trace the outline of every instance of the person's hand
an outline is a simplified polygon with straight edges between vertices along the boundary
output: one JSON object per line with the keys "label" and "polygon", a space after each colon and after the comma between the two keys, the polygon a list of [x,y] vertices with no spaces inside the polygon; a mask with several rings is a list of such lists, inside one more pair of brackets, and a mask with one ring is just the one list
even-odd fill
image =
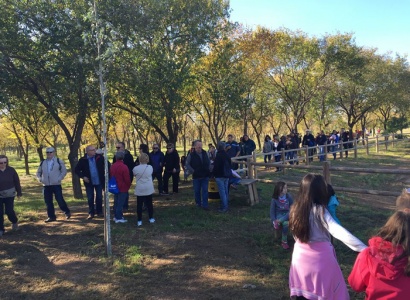
{"label": "person's hand", "polygon": [[83,177],[83,179],[85,183],[89,183],[90,181],[88,177]]}
{"label": "person's hand", "polygon": [[177,169],[173,168],[172,173],[176,173],[176,170]]}

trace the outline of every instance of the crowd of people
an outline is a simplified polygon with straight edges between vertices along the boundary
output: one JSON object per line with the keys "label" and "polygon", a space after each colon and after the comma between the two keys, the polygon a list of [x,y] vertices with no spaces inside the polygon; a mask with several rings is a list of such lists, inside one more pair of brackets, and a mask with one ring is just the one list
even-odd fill
{"label": "crowd of people", "polygon": [[[295,240],[289,274],[289,286],[291,299],[349,299],[349,293],[333,247],[333,238],[338,239],[351,249],[360,253],[347,280],[354,291],[366,292],[366,299],[406,299],[410,294],[410,190],[406,188],[396,201],[396,210],[374,237],[370,238],[368,246],[353,235],[342,226],[336,211],[340,203],[332,186],[320,175],[309,173],[303,177],[295,200],[288,192],[287,184],[281,180],[274,185],[270,209],[270,218],[273,228],[281,234],[281,246],[286,250],[291,249],[288,239],[289,230]],[[220,198],[219,212],[224,213],[229,210],[229,190],[240,182],[240,177],[235,171],[239,166],[231,162],[231,158],[251,154],[255,149],[255,144],[246,134],[238,144],[229,134],[227,142],[218,142],[216,146],[209,145],[209,152],[202,149],[202,141],[196,139],[186,156],[180,157],[173,144],[168,144],[166,154],[162,153],[158,144],[154,144],[150,153],[147,144],[140,144],[139,157],[135,160],[122,142],[117,143],[113,161],[109,168],[109,176],[115,179],[118,190],[114,196],[114,223],[127,223],[123,213],[124,209],[128,209],[129,190],[135,177],[135,192],[137,203],[137,226],[142,226],[142,212],[146,207],[149,223],[155,223],[153,203],[154,179],[157,179],[159,195],[169,195],[168,184],[171,177],[173,182],[172,192],[177,195],[181,165],[185,174],[192,175],[195,203],[200,209],[208,210],[208,186],[210,178],[214,178],[218,187]],[[55,149],[49,146],[46,150],[46,159],[39,164],[36,174],[38,179],[43,185],[43,195],[47,210],[46,224],[56,220],[53,196],[66,219],[71,219],[71,212],[63,196],[61,183],[67,174],[67,170],[63,161],[55,156]],[[75,172],[83,181],[87,196],[89,220],[103,215],[102,193],[105,180],[105,167],[103,154],[97,152],[95,146],[89,145],[75,168]],[[0,237],[4,234],[4,213],[11,223],[12,230],[18,230],[18,219],[14,210],[14,198],[22,196],[22,190],[16,170],[8,165],[8,157],[0,154]],[[342,129],[341,135],[334,131],[327,137],[321,131],[315,139],[309,130],[302,140],[302,144],[318,143],[319,147],[328,144],[329,140],[337,144],[338,139],[349,138]],[[269,153],[282,142],[283,146],[294,147],[294,141],[299,138],[293,133],[277,142],[270,140],[269,136],[265,137],[264,152]],[[267,155],[266,161],[273,159]]]}
{"label": "crowd of people", "polygon": [[[311,130],[307,129],[303,137],[294,131],[292,130],[289,134],[280,136],[274,136],[273,139],[268,135],[265,136],[263,145],[264,161],[265,163],[272,162],[279,162],[281,159],[281,151],[286,149],[285,158],[290,164],[299,164],[298,151],[301,147],[309,147],[308,151],[309,161],[313,161],[314,155],[317,154],[318,159],[321,161],[325,161],[327,157],[326,153],[330,153],[333,155],[333,159],[336,159],[337,152],[344,151],[347,159],[349,150],[353,145],[348,131],[346,131],[343,127],[340,132],[334,130],[327,134],[322,130],[320,131],[314,136]],[[281,170],[280,165],[276,169]]]}

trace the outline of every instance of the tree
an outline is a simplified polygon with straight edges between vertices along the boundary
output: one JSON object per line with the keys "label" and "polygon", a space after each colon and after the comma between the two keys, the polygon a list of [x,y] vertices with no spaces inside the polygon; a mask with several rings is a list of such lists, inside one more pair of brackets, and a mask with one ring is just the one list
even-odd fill
{"label": "tree", "polygon": [[[67,140],[69,147],[69,153],[68,157],[73,174],[72,178],[74,197],[82,199],[82,192],[79,179],[73,171],[78,159],[78,151],[84,126],[88,111],[94,106],[98,106],[98,92],[95,74],[94,60],[92,56],[94,49],[83,37],[89,34],[91,26],[85,17],[90,9],[84,1],[51,1],[38,0],[29,2],[17,1],[3,1],[2,9],[0,13],[0,25],[3,29],[0,34],[0,68],[1,76],[0,87],[12,95],[14,91],[23,90],[33,95],[37,103],[43,106],[61,128]],[[69,127],[63,119],[67,116],[72,116],[74,122]]]}
{"label": "tree", "polygon": [[236,107],[238,99],[242,98],[247,88],[246,82],[247,82],[243,65],[237,53],[234,42],[227,38],[220,40],[217,44],[211,46],[208,55],[199,60],[193,68],[193,76],[195,80],[193,84],[187,86],[187,97],[189,100],[189,106],[195,113],[197,121],[199,118],[202,124],[206,127],[215,146],[226,135],[227,125],[230,118],[232,118],[233,111]]}
{"label": "tree", "polygon": [[[118,34],[117,42],[122,44],[121,49],[116,58],[113,68],[110,89],[117,96],[109,98],[111,105],[127,111],[144,119],[167,142],[176,142],[180,129],[178,125],[187,111],[187,104],[182,92],[190,80],[191,68],[196,61],[206,53],[208,44],[219,38],[221,30],[227,25],[226,18],[228,14],[228,2],[221,0],[176,0],[152,1],[138,3],[131,1],[120,1],[118,9],[124,14],[120,16],[110,10],[105,10],[101,15],[111,21]],[[111,18],[111,12],[117,15]],[[134,22],[125,22],[132,19]]]}

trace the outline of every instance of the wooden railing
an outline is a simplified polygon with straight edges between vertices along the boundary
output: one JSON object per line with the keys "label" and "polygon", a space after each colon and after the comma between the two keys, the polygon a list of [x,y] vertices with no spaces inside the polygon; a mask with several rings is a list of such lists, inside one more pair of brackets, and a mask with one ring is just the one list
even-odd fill
{"label": "wooden railing", "polygon": [[[266,163],[262,162],[257,162],[257,157],[275,153],[274,152],[266,153],[253,153],[253,155],[244,156],[232,158],[232,162],[241,163],[247,167],[242,168],[247,174],[247,178],[255,179],[259,182],[271,183],[276,182],[276,180],[264,179],[258,178],[258,167],[278,167],[282,169],[283,174],[285,174],[287,168],[291,168],[311,170],[318,170],[322,172],[324,177],[328,183],[331,183],[331,172],[341,171],[339,172],[366,173],[393,174],[397,175],[402,174],[410,175],[410,169],[386,169],[364,168],[342,167],[332,166],[328,161],[324,161],[321,166],[315,165],[310,165],[310,159],[309,159],[321,154],[308,155],[310,149],[316,148],[317,146],[312,147],[307,147],[289,150],[281,150],[281,162],[275,162]],[[369,147],[374,146],[376,147],[376,154],[379,150],[380,146],[384,144],[386,149],[388,149],[388,145],[392,145],[393,148],[396,142],[408,142],[408,139],[394,139],[394,135],[390,135],[386,137],[392,136],[392,140],[390,142],[384,135],[382,141],[379,136],[373,139],[367,138],[365,140],[365,145],[358,145],[357,140],[354,140],[343,143],[339,143],[340,147],[337,151],[331,152],[324,151],[326,155],[340,152],[340,156],[342,157],[344,150],[353,151],[354,155],[354,158],[357,158],[357,149],[366,149],[366,153],[369,154]],[[394,196],[400,195],[401,191],[394,192],[392,191],[365,189],[348,187],[342,187],[332,186],[337,191],[342,191],[354,193],[359,193],[379,195]],[[300,159],[285,160],[286,153],[292,151],[305,151],[305,155],[303,156],[305,164],[295,164]],[[343,144],[352,143],[352,148],[343,149]],[[288,185],[293,186],[298,186],[300,182],[287,182]],[[285,164],[288,162],[292,162],[293,160],[294,164]],[[326,148],[333,145],[325,145]],[[240,161],[240,159],[245,159],[245,161]],[[368,142],[374,140],[374,143]]]}

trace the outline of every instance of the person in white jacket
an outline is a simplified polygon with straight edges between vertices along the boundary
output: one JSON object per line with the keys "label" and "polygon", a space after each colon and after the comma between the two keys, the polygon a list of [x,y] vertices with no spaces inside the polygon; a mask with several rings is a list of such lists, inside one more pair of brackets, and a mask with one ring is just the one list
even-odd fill
{"label": "person in white jacket", "polygon": [[47,223],[56,221],[56,216],[53,201],[53,193],[60,208],[65,214],[66,219],[70,219],[71,215],[70,211],[63,197],[62,190],[61,182],[67,174],[67,170],[63,161],[55,156],[55,149],[52,147],[47,147],[46,152],[47,158],[41,162],[38,168],[36,175],[38,179],[43,185],[43,190],[44,200],[47,208],[47,212],[48,218],[44,221]]}
{"label": "person in white jacket", "polygon": [[139,157],[139,162],[140,164],[133,169],[133,173],[136,178],[135,194],[137,197],[137,226],[142,226],[142,207],[144,203],[148,211],[149,219],[149,223],[155,223],[155,219],[153,217],[153,208],[152,195],[154,192],[154,188],[152,176],[153,170],[152,166],[148,164],[149,160],[149,156],[145,153],[141,153]]}

